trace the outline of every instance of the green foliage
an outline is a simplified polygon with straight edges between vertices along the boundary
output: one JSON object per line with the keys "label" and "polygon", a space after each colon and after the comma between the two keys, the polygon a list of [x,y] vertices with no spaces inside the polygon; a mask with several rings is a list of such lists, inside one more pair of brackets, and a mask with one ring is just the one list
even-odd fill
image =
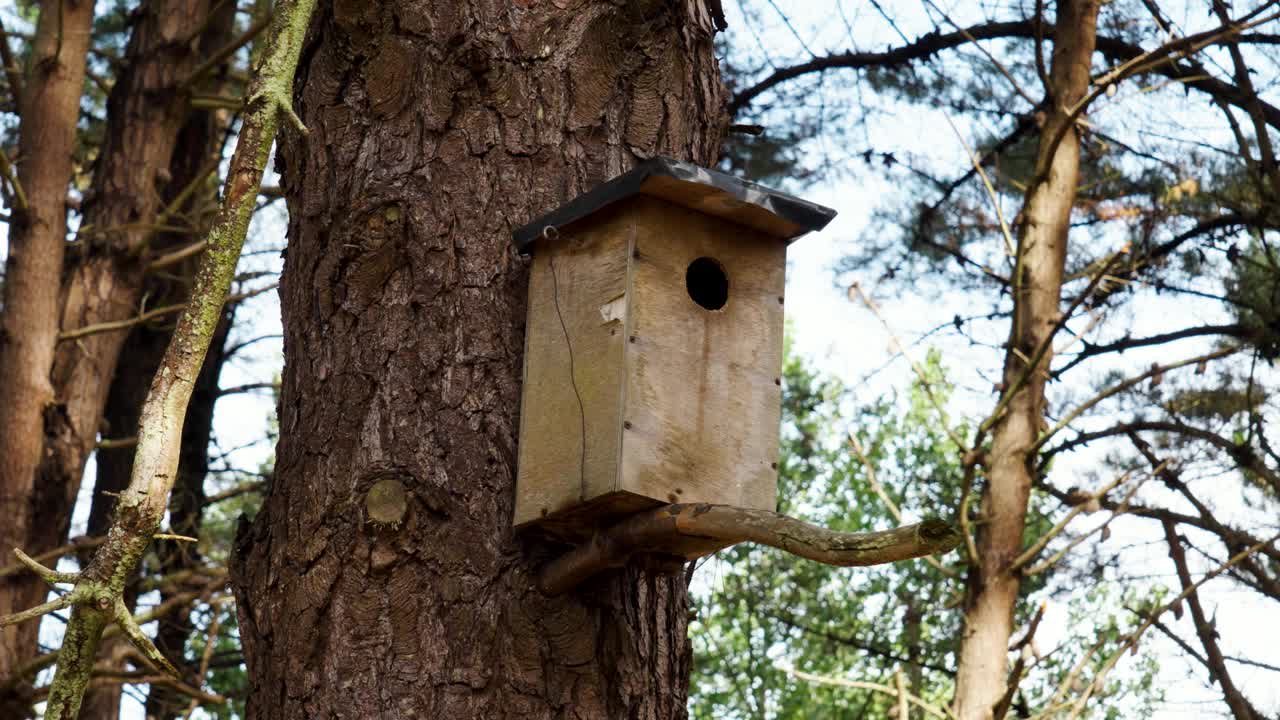
{"label": "green foliage", "polygon": [[1232,263],[1234,272],[1226,281],[1227,297],[1231,300],[1239,323],[1253,331],[1260,355],[1272,363],[1280,354],[1280,252],[1264,242],[1262,235],[1255,235],[1243,253],[1234,244],[1227,250],[1227,258]]}
{"label": "green foliage", "polygon": [[[772,549],[740,544],[707,561],[695,574],[696,617],[690,632],[696,653],[689,711],[696,720],[739,718],[801,719],[888,718],[895,712],[895,699],[885,693],[815,683],[789,673],[791,669],[813,675],[893,686],[900,670],[912,693],[939,707],[949,704],[962,625],[965,565],[958,551],[939,558],[946,572],[922,560],[860,569],[836,568],[802,560]],[[789,352],[784,367],[783,422],[778,511],[847,531],[882,529],[898,524],[873,487],[868,464],[890,498],[909,519],[930,514],[951,516],[958,507],[962,475],[956,451],[939,416],[918,382],[903,396],[891,396],[864,407],[854,407],[847,389]],[[1039,573],[1025,579],[1014,627],[1026,628],[1042,597],[1065,596],[1070,618],[1041,629],[1035,669],[1024,678],[1015,705],[1023,709],[1044,710],[1064,681],[1072,689],[1093,679],[1147,609],[1160,600],[1147,589],[1105,583],[1098,565]],[[1145,656],[1104,677],[1091,705],[1102,717],[1142,717],[1163,698],[1154,681],[1157,665],[1153,657]],[[1032,493],[1024,543],[1030,545],[1061,517],[1058,502],[1042,493]],[[951,392],[939,354],[931,352],[923,365],[926,379],[944,404]],[[847,439],[851,431],[867,455],[865,464]],[[973,430],[960,423],[956,430],[967,437]],[[1080,661],[1084,669],[1069,677]]]}
{"label": "green foliage", "polygon": [[[769,548],[741,545],[722,553],[698,572],[708,586],[698,593],[698,615],[691,632],[695,649],[695,673],[691,690],[691,712],[695,718],[805,718],[884,717],[894,702],[887,695],[809,683],[786,672],[787,667],[815,674],[892,684],[895,671],[905,667],[918,693],[933,702],[944,702],[951,689],[950,659],[959,638],[959,615],[949,609],[963,591],[958,580],[921,561],[862,569],[841,569],[801,560]],[[838,382],[824,378],[793,356],[784,366],[784,406],[778,511],[843,530],[883,529],[897,524],[873,490],[862,461],[851,451],[843,431],[851,426],[886,485],[885,490],[910,515],[949,514],[957,504],[960,472],[955,453],[922,392],[913,390],[903,411],[887,400],[859,410],[850,410],[848,393]],[[934,356],[929,368],[940,376],[941,368]],[[954,566],[954,553],[942,559]]]}

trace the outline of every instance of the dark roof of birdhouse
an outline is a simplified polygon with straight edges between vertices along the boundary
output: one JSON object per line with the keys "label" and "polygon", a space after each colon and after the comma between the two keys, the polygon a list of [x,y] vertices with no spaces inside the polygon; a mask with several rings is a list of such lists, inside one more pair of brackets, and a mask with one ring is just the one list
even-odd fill
{"label": "dark roof of birdhouse", "polygon": [[660,157],[644,161],[632,170],[598,186],[515,231],[512,242],[521,253],[530,253],[530,245],[549,227],[561,227],[586,217],[618,201],[637,195],[649,195],[770,234],[788,243],[805,234],[825,227],[836,214],[835,210],[726,174],[673,159]]}

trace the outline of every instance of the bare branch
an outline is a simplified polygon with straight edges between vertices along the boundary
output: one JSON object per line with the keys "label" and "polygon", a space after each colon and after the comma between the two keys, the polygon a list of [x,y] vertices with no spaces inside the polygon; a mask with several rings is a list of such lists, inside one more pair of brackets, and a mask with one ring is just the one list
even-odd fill
{"label": "bare branch", "polygon": [[[55,561],[62,556],[101,545],[105,538],[101,537],[93,538],[80,537],[75,539],[71,543],[37,555],[29,559],[35,562],[39,565],[44,562]],[[0,568],[0,580],[24,571],[31,567],[22,561],[12,565]]]}
{"label": "bare branch", "polygon": [[[786,666],[778,665],[778,669],[795,677],[812,682],[817,683],[857,689],[869,690],[886,694],[895,697],[899,695],[899,689],[883,684],[817,675],[804,672]],[[908,693],[906,697],[912,703],[933,716],[947,720],[956,717],[945,708],[933,705],[917,696]]]}
{"label": "bare branch", "polygon": [[822,563],[843,566],[868,566],[910,559],[947,551],[955,547],[960,541],[959,533],[946,522],[934,519],[888,531],[860,533],[844,533],[812,525],[774,512],[721,505],[695,504],[673,504],[631,516],[549,563],[540,573],[538,586],[543,593],[550,596],[562,594],[600,571],[623,565],[633,555],[640,552],[682,556],[692,547],[700,555],[709,549],[750,541],[767,545]]}
{"label": "bare branch", "polygon": [[1114,489],[1128,480],[1133,472],[1129,470],[1089,495],[1087,500],[1076,505],[1049,530],[1040,536],[1035,543],[1011,562],[1009,566],[1009,572],[1018,572],[1033,559],[1055,538],[1062,533],[1074,518],[1081,513],[1087,511],[1090,505],[1090,501],[1097,501]]}
{"label": "bare branch", "polygon": [[1089,358],[1108,353],[1120,353],[1133,348],[1153,346],[1188,338],[1212,335],[1220,335],[1241,339],[1253,335],[1249,329],[1239,324],[1230,324],[1198,326],[1142,338],[1133,338],[1129,337],[1110,343],[1098,345],[1085,343],[1084,349],[1073,357],[1067,364],[1051,373],[1051,377],[1056,379],[1069,370]]}
{"label": "bare branch", "polygon": [[56,571],[44,566],[29,556],[20,549],[16,548],[12,551],[21,563],[51,586],[57,584],[68,584],[77,582],[79,578],[79,573],[64,573]]}
{"label": "bare branch", "polygon": [[18,624],[69,607],[72,603],[70,596],[61,596],[53,600],[45,603],[11,615],[0,617],[0,627]]}
{"label": "bare branch", "polygon": [[1043,434],[1028,450],[1028,455],[1035,453],[1051,438],[1082,414],[1102,401],[1157,375],[1176,369],[1228,356],[1241,350],[1242,346],[1236,345],[1178,362],[1154,366],[1145,373],[1125,380],[1104,390],[1068,413],[1054,426]]}
{"label": "bare branch", "polygon": [[160,670],[180,681],[181,675],[174,665],[161,653],[147,634],[143,632],[122,598],[116,598],[114,620],[128,638],[133,646],[150,662]]}
{"label": "bare branch", "polygon": [[859,283],[854,282],[850,287],[848,293],[851,299],[856,297],[873,312],[882,325],[889,334],[895,350],[903,355],[908,361],[914,373],[921,384],[930,402],[938,413],[944,430],[950,439],[962,453],[967,452],[969,447],[954,429],[950,425],[947,414],[933,390],[932,384],[923,369],[913,359],[906,355],[905,346],[901,343],[877,305],[867,293],[863,291]]}
{"label": "bare branch", "polygon": [[15,202],[14,209],[22,210],[29,207],[28,199],[15,171],[7,155],[1,147],[0,150],[0,171],[13,190]]}
{"label": "bare branch", "polygon": [[1181,584],[1187,594],[1186,598],[1197,634],[1206,652],[1206,664],[1213,678],[1221,688],[1227,704],[1236,720],[1252,720],[1263,717],[1240,692],[1233,682],[1215,637],[1216,631],[1205,614],[1198,595],[1194,590],[1184,551],[1173,524],[1165,520],[1164,525],[1165,538]]}
{"label": "bare branch", "polygon": [[[793,66],[777,69],[760,81],[736,93],[727,110],[735,118],[759,96],[786,82],[806,75],[834,70],[894,66],[913,61],[929,59],[940,52],[977,41],[1006,38],[1053,39],[1055,30],[1033,20],[993,22],[970,26],[962,32],[943,33],[936,31],[922,36],[915,41],[884,52],[846,52],[816,58]],[[1239,87],[1211,76],[1196,62],[1168,58],[1175,50],[1195,44],[1198,35],[1189,44],[1184,37],[1174,46],[1150,51],[1118,38],[1097,36],[1096,50],[1114,62],[1127,63],[1138,60],[1160,59],[1162,61],[1141,65],[1141,72],[1161,75],[1246,110],[1253,102],[1267,124],[1280,130],[1280,108],[1250,96]],[[1273,36],[1244,34],[1235,29],[1235,38],[1241,42],[1251,41],[1261,44],[1274,44]],[[1215,38],[1215,44],[1231,38]]]}
{"label": "bare branch", "polygon": [[12,52],[8,39],[9,34],[1,21],[0,23],[0,61],[4,66],[4,71],[15,110],[19,114],[21,114],[23,105],[22,99],[23,93],[23,86],[21,70]]}
{"label": "bare branch", "polygon": [[[144,312],[135,317],[123,320],[97,323],[61,333],[57,336],[59,342],[75,339],[98,333],[125,330],[157,318],[182,312],[188,308],[186,303],[165,306]],[[261,288],[246,292],[228,295],[225,299],[225,303],[233,303],[254,297],[277,288],[279,283],[272,283]]]}
{"label": "bare branch", "polygon": [[1140,626],[1128,634],[1125,641],[1096,674],[1086,689],[1073,704],[1072,710],[1068,717],[1072,720],[1081,714],[1092,696],[1102,685],[1106,677],[1126,652],[1136,647],[1144,633],[1161,616],[1184,600],[1201,586],[1215,578],[1265,546],[1273,544],[1280,539],[1280,533],[1270,538],[1255,544],[1235,554],[1229,559],[1205,575],[1198,581],[1188,586],[1177,596],[1153,611]]}
{"label": "bare branch", "polygon": [[272,13],[266,13],[252,25],[239,37],[224,47],[215,52],[212,56],[199,66],[181,83],[180,87],[184,88],[189,87],[206,74],[225,62],[240,49],[251,42],[270,25],[273,17]]}
{"label": "bare branch", "polygon": [[146,269],[149,272],[169,266],[178,262],[188,257],[201,253],[207,246],[207,241],[201,240],[158,257],[150,262]]}

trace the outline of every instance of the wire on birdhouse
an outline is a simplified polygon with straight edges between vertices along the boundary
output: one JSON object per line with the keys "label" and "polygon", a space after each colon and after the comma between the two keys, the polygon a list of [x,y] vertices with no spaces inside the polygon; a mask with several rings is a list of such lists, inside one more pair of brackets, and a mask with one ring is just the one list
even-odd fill
{"label": "wire on birdhouse", "polygon": [[[547,256],[553,285],[553,304],[565,340],[568,353],[570,381],[578,406],[580,418],[580,479],[580,501],[587,500],[587,491],[585,474],[586,440],[587,441],[584,403],[576,381],[575,362],[572,343],[560,305],[558,277],[555,265],[555,252],[548,252]],[[559,229],[552,225],[546,225],[542,231],[542,236],[548,243],[556,241],[560,238]]]}

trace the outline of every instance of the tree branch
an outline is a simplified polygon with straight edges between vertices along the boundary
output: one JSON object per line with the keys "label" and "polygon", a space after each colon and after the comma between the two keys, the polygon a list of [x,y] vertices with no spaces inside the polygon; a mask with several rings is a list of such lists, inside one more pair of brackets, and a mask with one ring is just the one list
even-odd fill
{"label": "tree branch", "polygon": [[21,114],[23,105],[22,101],[23,87],[21,69],[17,63],[8,40],[9,33],[0,21],[0,60],[4,66],[4,72],[16,113]]}
{"label": "tree branch", "polygon": [[1248,446],[1240,444],[1207,430],[1175,421],[1155,421],[1137,420],[1096,431],[1083,433],[1044,452],[1045,458],[1084,445],[1095,440],[1141,432],[1163,432],[1181,435],[1204,441],[1226,452],[1240,467],[1256,474],[1269,483],[1280,494],[1280,474],[1266,465],[1263,459]]}
{"label": "tree branch", "polygon": [[1165,520],[1164,525],[1165,538],[1189,607],[1194,627],[1206,653],[1205,663],[1214,679],[1222,690],[1226,702],[1236,720],[1252,720],[1262,717],[1241,693],[1232,680],[1215,637],[1217,633],[1206,616],[1194,587],[1181,542],[1172,523]]}
{"label": "tree branch", "polygon": [[78,715],[100,641],[108,624],[122,629],[139,649],[167,672],[173,670],[137,626],[135,619],[122,609],[124,589],[145,552],[167,509],[177,470],[180,443],[186,411],[216,327],[221,320],[271,148],[282,120],[302,125],[290,104],[296,67],[316,0],[279,0],[260,64],[249,88],[249,100],[225,184],[220,207],[208,234],[208,249],[202,257],[190,298],[178,321],[140,413],[138,443],[128,487],[119,495],[107,542],[92,556],[71,594],[87,596],[84,602],[76,601],[61,646],[45,712],[47,720],[67,720]]}
{"label": "tree branch", "polygon": [[602,570],[623,566],[632,555],[644,553],[683,555],[688,547],[720,547],[749,541],[767,545],[822,563],[841,566],[868,566],[910,559],[947,551],[955,547],[960,541],[959,533],[944,521],[933,519],[888,531],[860,533],[847,533],[829,530],[769,511],[708,504],[673,504],[631,516],[549,563],[541,571],[538,580],[539,589],[548,596],[561,595]]}
{"label": "tree branch", "polygon": [[[846,52],[815,58],[800,64],[775,70],[763,79],[735,94],[727,109],[731,117],[736,117],[759,96],[784,83],[806,75],[838,69],[859,69],[892,66],[917,60],[926,60],[945,50],[952,49],[975,41],[1012,38],[1031,39],[1054,39],[1054,29],[1030,20],[1005,22],[989,22],[971,26],[961,31],[945,33],[935,31],[922,36],[915,41],[883,52]],[[1237,86],[1213,77],[1199,63],[1188,60],[1169,60],[1143,68],[1143,72],[1161,75],[1248,111],[1252,103],[1257,102],[1256,110],[1268,125],[1280,130],[1280,108],[1255,98]],[[1112,62],[1131,62],[1150,53],[1139,46],[1120,39],[1101,35],[1096,38],[1096,49]],[[1274,44],[1273,36],[1256,34],[1237,34],[1233,41],[1243,43],[1251,40],[1260,44]]]}
{"label": "tree branch", "polygon": [[[886,694],[895,697],[899,697],[900,690],[890,686],[872,682],[849,680],[840,678],[811,674],[783,666],[776,666],[782,671],[795,677],[812,682],[856,689],[869,690]],[[933,705],[914,695],[907,693],[906,699],[935,717],[949,720],[955,716],[943,708]]]}
{"label": "tree branch", "polygon": [[1188,338],[1210,335],[1221,335],[1241,339],[1249,337],[1253,334],[1248,328],[1236,323],[1231,324],[1199,326],[1142,338],[1126,338],[1110,343],[1098,345],[1086,343],[1084,349],[1073,357],[1067,364],[1051,373],[1051,378],[1056,379],[1069,370],[1089,358],[1114,352],[1122,353],[1126,350],[1162,344]]}
{"label": "tree branch", "polygon": [[1236,345],[1178,362],[1154,366],[1146,372],[1123,381],[1104,390],[1066,414],[1058,423],[1040,436],[1027,451],[1028,456],[1034,454],[1051,438],[1082,414],[1102,401],[1136,385],[1143,381],[1171,370],[1231,355],[1241,350],[1241,346]]}

